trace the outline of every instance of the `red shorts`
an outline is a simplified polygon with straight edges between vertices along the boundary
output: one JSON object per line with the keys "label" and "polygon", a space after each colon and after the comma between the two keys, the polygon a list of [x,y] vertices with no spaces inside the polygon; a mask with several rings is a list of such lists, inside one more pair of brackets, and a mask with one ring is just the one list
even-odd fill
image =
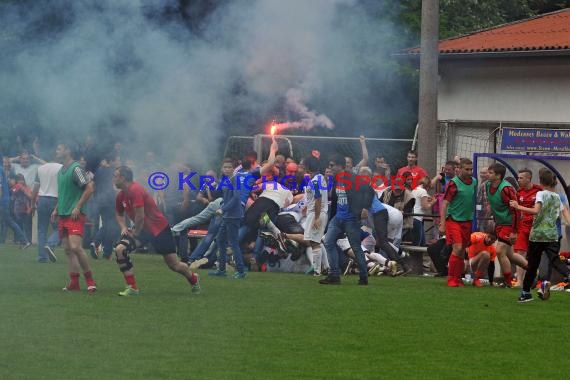
{"label": "red shorts", "polygon": [[495,230],[495,232],[497,236],[498,241],[499,241],[510,246],[512,245],[510,241],[510,236],[513,231],[511,225],[496,225]]}
{"label": "red shorts", "polygon": [[521,227],[523,228],[519,228],[517,234],[517,238],[513,246],[513,250],[518,253],[523,252],[527,253],[528,249],[529,241],[529,236],[531,227]]}
{"label": "red shorts", "polygon": [[71,235],[75,235],[84,236],[84,227],[86,219],[86,215],[80,214],[79,218],[75,221],[71,219],[71,216],[59,217],[58,226],[58,231],[60,240],[65,237]]}
{"label": "red shorts", "polygon": [[470,238],[472,230],[472,221],[467,221],[459,222],[451,219],[446,219],[445,223],[446,241],[447,245],[457,244],[461,244],[464,249],[470,244]]}

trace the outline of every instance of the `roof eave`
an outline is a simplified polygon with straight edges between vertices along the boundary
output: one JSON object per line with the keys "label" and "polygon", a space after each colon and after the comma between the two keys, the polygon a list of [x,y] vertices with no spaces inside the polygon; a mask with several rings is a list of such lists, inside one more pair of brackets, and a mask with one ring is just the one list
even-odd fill
{"label": "roof eave", "polygon": [[[515,58],[538,57],[547,57],[570,56],[570,49],[558,49],[554,50],[535,50],[513,51],[503,51],[481,52],[442,53],[439,53],[439,60],[481,59],[496,58]],[[393,55],[398,58],[416,60],[422,55],[419,53],[398,53]]]}

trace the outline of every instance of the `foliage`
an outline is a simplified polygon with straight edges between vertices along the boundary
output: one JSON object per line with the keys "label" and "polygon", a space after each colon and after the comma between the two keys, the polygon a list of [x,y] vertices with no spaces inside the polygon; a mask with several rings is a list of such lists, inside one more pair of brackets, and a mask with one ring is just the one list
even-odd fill
{"label": "foliage", "polygon": [[[570,0],[439,0],[439,8],[440,12],[439,39],[444,39],[474,32],[483,29],[531,17],[537,15],[570,7]],[[399,36],[402,49],[420,45],[421,27],[422,0],[400,0],[394,7],[392,14],[396,24],[400,25]],[[407,89],[410,97],[415,97],[418,92],[419,74],[417,70],[417,62],[411,65],[406,61],[401,61],[396,72],[398,77]],[[411,116],[416,119],[416,114]]]}
{"label": "foliage", "polygon": [[[555,0],[439,0],[440,12],[440,39],[447,38],[527,18],[532,16],[570,7],[570,0]],[[422,0],[401,0],[400,5],[401,12],[398,18],[406,28],[405,39],[410,40],[411,45],[418,45],[421,27],[421,14]]]}

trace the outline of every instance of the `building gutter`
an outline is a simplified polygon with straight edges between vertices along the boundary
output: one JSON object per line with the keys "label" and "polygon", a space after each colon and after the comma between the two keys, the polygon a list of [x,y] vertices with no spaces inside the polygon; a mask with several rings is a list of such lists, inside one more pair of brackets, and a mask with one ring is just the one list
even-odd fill
{"label": "building gutter", "polygon": [[[496,51],[488,52],[442,53],[440,51],[439,58],[441,60],[453,60],[476,59],[514,58],[565,57],[570,57],[570,49],[559,49],[557,50],[536,50],[514,51]],[[419,60],[421,53],[397,53],[392,55],[395,58],[406,60]]]}

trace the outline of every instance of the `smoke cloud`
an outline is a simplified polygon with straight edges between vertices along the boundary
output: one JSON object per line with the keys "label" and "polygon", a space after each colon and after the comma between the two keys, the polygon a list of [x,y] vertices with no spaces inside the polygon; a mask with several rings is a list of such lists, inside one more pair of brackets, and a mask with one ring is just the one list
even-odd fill
{"label": "smoke cloud", "polygon": [[[378,120],[394,110],[392,105],[384,106],[379,101],[381,83],[389,82],[390,70],[386,65],[386,56],[394,51],[392,25],[370,15],[367,1],[345,0],[250,0],[219,3],[196,27],[190,28],[178,14],[179,0],[63,0],[40,2],[32,1],[10,2],[0,5],[0,46],[7,54],[0,58],[0,126],[4,132],[14,129],[26,131],[32,125],[45,134],[82,137],[88,134],[95,135],[98,144],[112,146],[115,141],[138,143],[137,152],[143,155],[146,150],[153,150],[163,157],[172,159],[175,151],[182,149],[190,160],[198,165],[208,162],[220,152],[229,130],[247,130],[249,135],[265,132],[266,123],[275,117],[280,121],[288,121],[282,127],[337,129],[355,135],[378,128]],[[187,1],[189,14],[198,2]]]}
{"label": "smoke cloud", "polygon": [[314,128],[315,126],[319,126],[330,129],[334,128],[334,124],[326,115],[318,114],[314,110],[309,110],[304,101],[302,91],[298,89],[291,89],[287,91],[285,107],[291,112],[299,116],[301,120],[297,121],[276,124],[278,130],[282,130],[292,128],[307,130]]}

